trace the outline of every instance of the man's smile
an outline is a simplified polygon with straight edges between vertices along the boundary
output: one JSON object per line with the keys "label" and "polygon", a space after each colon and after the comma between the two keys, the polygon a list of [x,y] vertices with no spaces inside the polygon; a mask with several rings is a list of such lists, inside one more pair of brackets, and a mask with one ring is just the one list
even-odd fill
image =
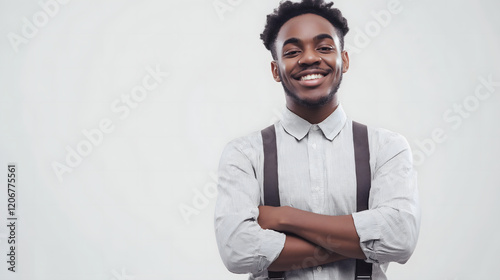
{"label": "man's smile", "polygon": [[315,87],[319,85],[324,81],[325,77],[331,73],[331,69],[330,71],[324,69],[317,68],[313,69],[309,69],[303,70],[294,75],[291,77],[298,81],[299,85],[306,87]]}
{"label": "man's smile", "polygon": [[321,74],[310,74],[308,75],[302,76],[301,81],[307,81],[312,80],[319,79],[323,77],[325,77]]}

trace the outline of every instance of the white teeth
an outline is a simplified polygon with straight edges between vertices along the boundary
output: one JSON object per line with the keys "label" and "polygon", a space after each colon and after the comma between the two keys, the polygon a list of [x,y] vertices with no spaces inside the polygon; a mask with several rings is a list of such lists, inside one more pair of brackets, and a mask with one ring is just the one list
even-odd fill
{"label": "white teeth", "polygon": [[322,74],[308,74],[310,75],[306,75],[301,77],[301,81],[305,81],[310,80],[319,79],[325,76],[321,75]]}

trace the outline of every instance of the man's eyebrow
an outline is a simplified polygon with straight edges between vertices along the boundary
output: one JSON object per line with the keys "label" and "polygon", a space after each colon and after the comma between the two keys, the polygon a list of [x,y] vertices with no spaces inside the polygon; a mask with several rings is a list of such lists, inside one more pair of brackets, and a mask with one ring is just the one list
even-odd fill
{"label": "man's eyebrow", "polygon": [[290,38],[284,41],[286,42],[283,43],[283,47],[284,46],[288,44],[295,44],[301,41],[297,38],[293,37],[291,38]]}
{"label": "man's eyebrow", "polygon": [[[322,33],[324,34],[320,34],[314,37],[314,41],[315,40],[329,39],[334,40],[332,36],[330,34]],[[293,37],[284,41],[283,46],[283,47],[288,44],[296,44],[300,42],[301,41],[297,38]]]}
{"label": "man's eyebrow", "polygon": [[318,35],[313,39],[317,40],[328,39],[334,40],[332,36],[328,34],[320,34]]}

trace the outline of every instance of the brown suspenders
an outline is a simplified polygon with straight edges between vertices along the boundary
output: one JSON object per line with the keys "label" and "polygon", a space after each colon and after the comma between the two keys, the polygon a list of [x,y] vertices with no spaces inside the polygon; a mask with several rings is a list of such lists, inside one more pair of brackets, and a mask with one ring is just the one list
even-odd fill
{"label": "brown suspenders", "polygon": [[[280,202],[278,180],[278,169],[277,152],[276,133],[274,125],[271,125],[261,131],[263,143],[264,159],[264,174],[264,178],[263,182],[264,188],[264,205],[271,206],[280,206]],[[284,279],[284,272],[268,271],[268,278],[270,279],[277,280]]]}
{"label": "brown suspenders", "polygon": [[[368,208],[369,194],[371,186],[371,177],[369,145],[368,140],[367,127],[364,125],[353,121],[352,125],[353,127],[353,138],[355,158],[357,190],[357,212],[367,210]],[[356,273],[355,280],[360,280],[364,279],[371,280],[372,270],[372,264],[366,262],[360,259],[356,259]]]}
{"label": "brown suspenders", "polygon": [[263,141],[264,157],[264,200],[264,204],[268,206],[280,206],[278,175],[277,148],[276,137],[276,133],[274,125],[272,125],[261,131]]}
{"label": "brown suspenders", "polygon": [[[371,186],[371,173],[369,161],[370,156],[369,151],[367,129],[365,125],[353,121],[353,135],[354,151],[356,171],[357,193],[357,211],[368,210],[368,203],[369,193]],[[264,155],[264,204],[270,206],[280,206],[278,179],[278,168],[277,153],[276,134],[274,124],[261,131],[263,141]],[[356,267],[355,280],[371,280],[372,270],[372,265],[362,260],[356,260]],[[268,271],[269,279],[279,280],[284,279],[284,272],[276,272]]]}

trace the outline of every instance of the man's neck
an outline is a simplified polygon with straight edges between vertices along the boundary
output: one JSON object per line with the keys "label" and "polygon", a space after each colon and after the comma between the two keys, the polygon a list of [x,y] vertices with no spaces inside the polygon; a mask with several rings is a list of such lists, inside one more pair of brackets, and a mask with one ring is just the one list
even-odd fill
{"label": "man's neck", "polygon": [[310,107],[299,105],[291,100],[286,99],[287,108],[294,113],[307,121],[312,124],[316,124],[320,123],[333,113],[338,107],[339,103],[337,98],[333,98],[330,102],[321,106],[315,107]]}

